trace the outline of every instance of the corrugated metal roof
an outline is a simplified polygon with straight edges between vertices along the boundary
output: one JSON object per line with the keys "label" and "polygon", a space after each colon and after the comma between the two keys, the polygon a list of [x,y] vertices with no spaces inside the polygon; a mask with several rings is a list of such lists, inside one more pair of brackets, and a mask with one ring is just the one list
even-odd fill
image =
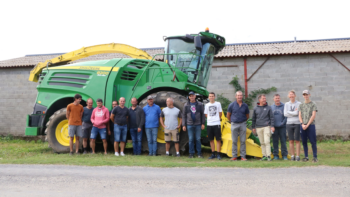
{"label": "corrugated metal roof", "polygon": [[[251,43],[243,43],[227,44],[221,52],[214,57],[218,58],[260,56],[286,55],[297,54],[306,54],[327,53],[350,52],[350,38],[336,38],[334,39],[310,40],[286,41],[267,42]],[[31,67],[39,63],[58,56],[62,53],[56,53],[54,54],[48,54],[28,55],[24,57],[16,58],[8,60],[0,61],[0,67]],[[122,54],[112,53],[102,54],[92,56],[75,61],[76,62],[120,58],[127,58],[128,56]],[[164,48],[160,47],[156,48],[146,48],[142,49],[152,56],[164,53]],[[162,60],[163,56],[156,57],[157,60]]]}

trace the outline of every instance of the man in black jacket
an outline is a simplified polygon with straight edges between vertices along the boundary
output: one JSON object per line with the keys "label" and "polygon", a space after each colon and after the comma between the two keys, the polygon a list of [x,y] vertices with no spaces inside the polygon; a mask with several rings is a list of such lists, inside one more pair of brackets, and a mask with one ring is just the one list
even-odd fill
{"label": "man in black jacket", "polygon": [[145,123],[145,115],[143,109],[137,105],[138,103],[136,98],[132,98],[131,101],[132,106],[129,109],[129,128],[132,139],[133,147],[133,151],[134,155],[141,155],[142,132],[142,129]]}
{"label": "man in black jacket", "polygon": [[194,156],[195,151],[194,146],[194,140],[196,140],[196,146],[198,157],[199,158],[203,158],[201,150],[201,132],[205,127],[204,105],[200,102],[196,101],[196,97],[195,93],[191,91],[189,94],[189,102],[186,103],[182,112],[182,121],[183,131],[187,131],[188,129],[189,145],[189,158],[193,158]]}
{"label": "man in black jacket", "polygon": [[252,120],[252,129],[255,134],[257,133],[261,144],[262,153],[263,157],[261,160],[264,161],[271,161],[271,147],[270,143],[271,131],[272,133],[275,131],[274,124],[274,115],[270,106],[269,107],[266,101],[266,95],[262,94],[258,96],[258,101],[259,99],[258,105],[254,108]]}

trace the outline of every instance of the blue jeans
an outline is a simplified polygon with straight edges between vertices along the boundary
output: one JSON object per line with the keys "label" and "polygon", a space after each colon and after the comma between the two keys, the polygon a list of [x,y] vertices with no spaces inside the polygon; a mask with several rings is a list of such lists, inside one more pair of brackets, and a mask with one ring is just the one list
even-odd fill
{"label": "blue jeans", "polygon": [[146,128],[146,134],[148,142],[149,154],[150,155],[156,154],[157,148],[157,140],[158,128]]}
{"label": "blue jeans", "polygon": [[130,128],[130,132],[132,140],[133,147],[133,151],[134,155],[141,155],[141,151],[142,135],[142,129],[139,133],[138,130],[138,128]]}
{"label": "blue jeans", "polygon": [[91,131],[91,135],[90,138],[92,139],[96,139],[96,138],[99,133],[102,140],[106,139],[106,134],[107,136],[106,129],[107,128],[98,129],[100,128],[94,127],[93,127]]}
{"label": "blue jeans", "polygon": [[119,126],[121,125],[114,124],[114,138],[115,142],[126,142],[127,132],[127,125]]}
{"label": "blue jeans", "polygon": [[[194,154],[195,152],[194,145],[196,144],[197,155],[201,154],[201,125],[187,125],[188,134],[189,140],[189,152],[190,154]],[[194,140],[196,141],[194,144]]]}
{"label": "blue jeans", "polygon": [[316,129],[315,125],[309,125],[309,127],[305,130],[303,130],[301,125],[300,124],[300,129],[302,141],[302,145],[303,143],[305,157],[308,157],[308,147],[307,140],[309,139],[310,142],[312,146],[313,156],[315,158],[317,158],[317,146],[316,133]]}
{"label": "blue jeans", "polygon": [[284,127],[275,127],[275,131],[273,135],[272,133],[273,142],[273,146],[274,150],[273,153],[274,157],[279,157],[279,140],[281,144],[281,153],[282,157],[288,155],[288,153],[286,145],[286,126],[282,126]]}

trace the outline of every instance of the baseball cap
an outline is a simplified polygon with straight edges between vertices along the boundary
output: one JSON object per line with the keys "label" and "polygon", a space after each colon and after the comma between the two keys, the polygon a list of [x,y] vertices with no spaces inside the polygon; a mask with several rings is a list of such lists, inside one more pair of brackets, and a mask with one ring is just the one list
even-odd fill
{"label": "baseball cap", "polygon": [[308,94],[309,95],[310,94],[309,90],[305,90],[301,93],[304,94]]}
{"label": "baseball cap", "polygon": [[195,94],[192,90],[191,92],[190,90],[189,95],[195,95]]}
{"label": "baseball cap", "polygon": [[153,98],[150,94],[147,98],[147,100],[148,100],[152,99],[153,101]]}

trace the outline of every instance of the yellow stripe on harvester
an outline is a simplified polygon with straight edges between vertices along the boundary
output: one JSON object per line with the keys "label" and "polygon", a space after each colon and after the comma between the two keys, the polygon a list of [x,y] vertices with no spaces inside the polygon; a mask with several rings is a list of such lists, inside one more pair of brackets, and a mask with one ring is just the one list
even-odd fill
{"label": "yellow stripe on harvester", "polygon": [[[90,70],[107,71],[111,71],[111,69],[112,67],[95,66],[65,66],[63,67],[55,67],[49,68],[49,70],[54,69],[68,69],[85,70]],[[119,67],[116,67],[112,69],[112,71],[117,72],[119,69]]]}

